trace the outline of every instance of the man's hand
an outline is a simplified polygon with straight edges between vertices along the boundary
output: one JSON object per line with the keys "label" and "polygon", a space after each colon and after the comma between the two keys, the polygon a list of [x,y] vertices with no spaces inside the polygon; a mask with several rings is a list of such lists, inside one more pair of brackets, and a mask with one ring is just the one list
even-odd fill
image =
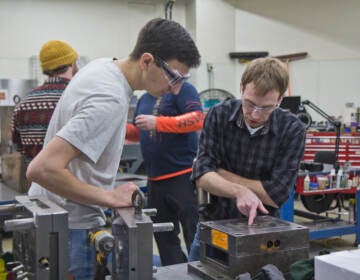
{"label": "man's hand", "polygon": [[257,194],[250,189],[245,186],[241,181],[233,180],[236,182],[232,182],[232,180],[227,177],[225,178],[216,172],[207,172],[196,180],[196,186],[203,189],[208,192],[214,195],[223,197],[232,198],[236,198],[236,205],[238,210],[244,215],[248,217],[248,225],[252,225],[255,218],[257,214],[257,210],[265,214],[268,214],[268,212],[260,199]]}
{"label": "man's hand", "polygon": [[113,208],[124,207],[131,206],[132,200],[131,202],[132,195],[134,191],[139,189],[138,186],[131,182],[127,182],[127,183],[118,186],[113,190],[111,191],[112,199],[113,202],[112,205]]}
{"label": "man's hand", "polygon": [[246,188],[242,188],[238,195],[236,197],[236,204],[239,211],[244,215],[248,217],[248,225],[252,225],[255,218],[257,214],[257,210],[265,214],[268,214],[268,212],[259,198],[250,190]]}
{"label": "man's hand", "polygon": [[135,123],[138,128],[142,130],[156,130],[156,117],[152,115],[138,115],[135,119]]}

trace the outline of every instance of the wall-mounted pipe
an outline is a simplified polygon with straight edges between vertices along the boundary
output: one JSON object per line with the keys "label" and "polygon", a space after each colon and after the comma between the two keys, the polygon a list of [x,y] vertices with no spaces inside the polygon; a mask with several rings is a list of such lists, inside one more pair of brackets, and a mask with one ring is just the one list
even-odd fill
{"label": "wall-mounted pipe", "polygon": [[165,19],[172,20],[172,9],[175,2],[175,0],[170,0],[166,3],[165,8]]}

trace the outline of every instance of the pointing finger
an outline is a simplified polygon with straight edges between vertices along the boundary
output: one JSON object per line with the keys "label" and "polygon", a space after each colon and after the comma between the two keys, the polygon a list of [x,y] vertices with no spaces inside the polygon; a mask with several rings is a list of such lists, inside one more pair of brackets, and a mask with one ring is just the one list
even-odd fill
{"label": "pointing finger", "polygon": [[256,210],[257,212],[257,208],[253,206],[252,206],[249,212],[248,225],[252,225],[257,213]]}

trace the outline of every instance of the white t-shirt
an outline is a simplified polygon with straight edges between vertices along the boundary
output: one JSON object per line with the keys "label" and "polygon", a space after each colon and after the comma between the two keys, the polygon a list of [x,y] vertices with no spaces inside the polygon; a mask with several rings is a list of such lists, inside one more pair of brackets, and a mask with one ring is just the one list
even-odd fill
{"label": "white t-shirt", "polygon": [[[104,189],[109,189],[113,188],[125,138],[128,107],[132,91],[127,81],[111,58],[101,58],[90,62],[75,75],[64,92],[52,116],[45,139],[44,146],[56,135],[67,141],[81,151],[82,155],[70,162],[68,168],[79,180]],[[69,229],[86,229],[105,225],[105,216],[103,210],[99,206],[79,204],[56,195],[48,191],[35,183],[30,186],[29,195],[45,195],[60,205],[69,212]]]}
{"label": "white t-shirt", "polygon": [[245,119],[245,123],[247,127],[250,134],[250,135],[254,135],[256,132],[262,128],[263,128],[263,125],[260,126],[255,128],[250,127],[246,121]]}

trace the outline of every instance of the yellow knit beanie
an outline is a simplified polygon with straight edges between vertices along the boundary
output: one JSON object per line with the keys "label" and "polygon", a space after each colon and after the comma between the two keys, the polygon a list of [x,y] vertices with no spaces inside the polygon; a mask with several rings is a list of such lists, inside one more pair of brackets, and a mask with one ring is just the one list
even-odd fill
{"label": "yellow knit beanie", "polygon": [[76,51],[68,44],[65,42],[57,40],[51,40],[43,45],[40,51],[40,58],[41,66],[43,71],[47,71],[56,69],[62,66],[70,65],[77,59],[78,55]]}

